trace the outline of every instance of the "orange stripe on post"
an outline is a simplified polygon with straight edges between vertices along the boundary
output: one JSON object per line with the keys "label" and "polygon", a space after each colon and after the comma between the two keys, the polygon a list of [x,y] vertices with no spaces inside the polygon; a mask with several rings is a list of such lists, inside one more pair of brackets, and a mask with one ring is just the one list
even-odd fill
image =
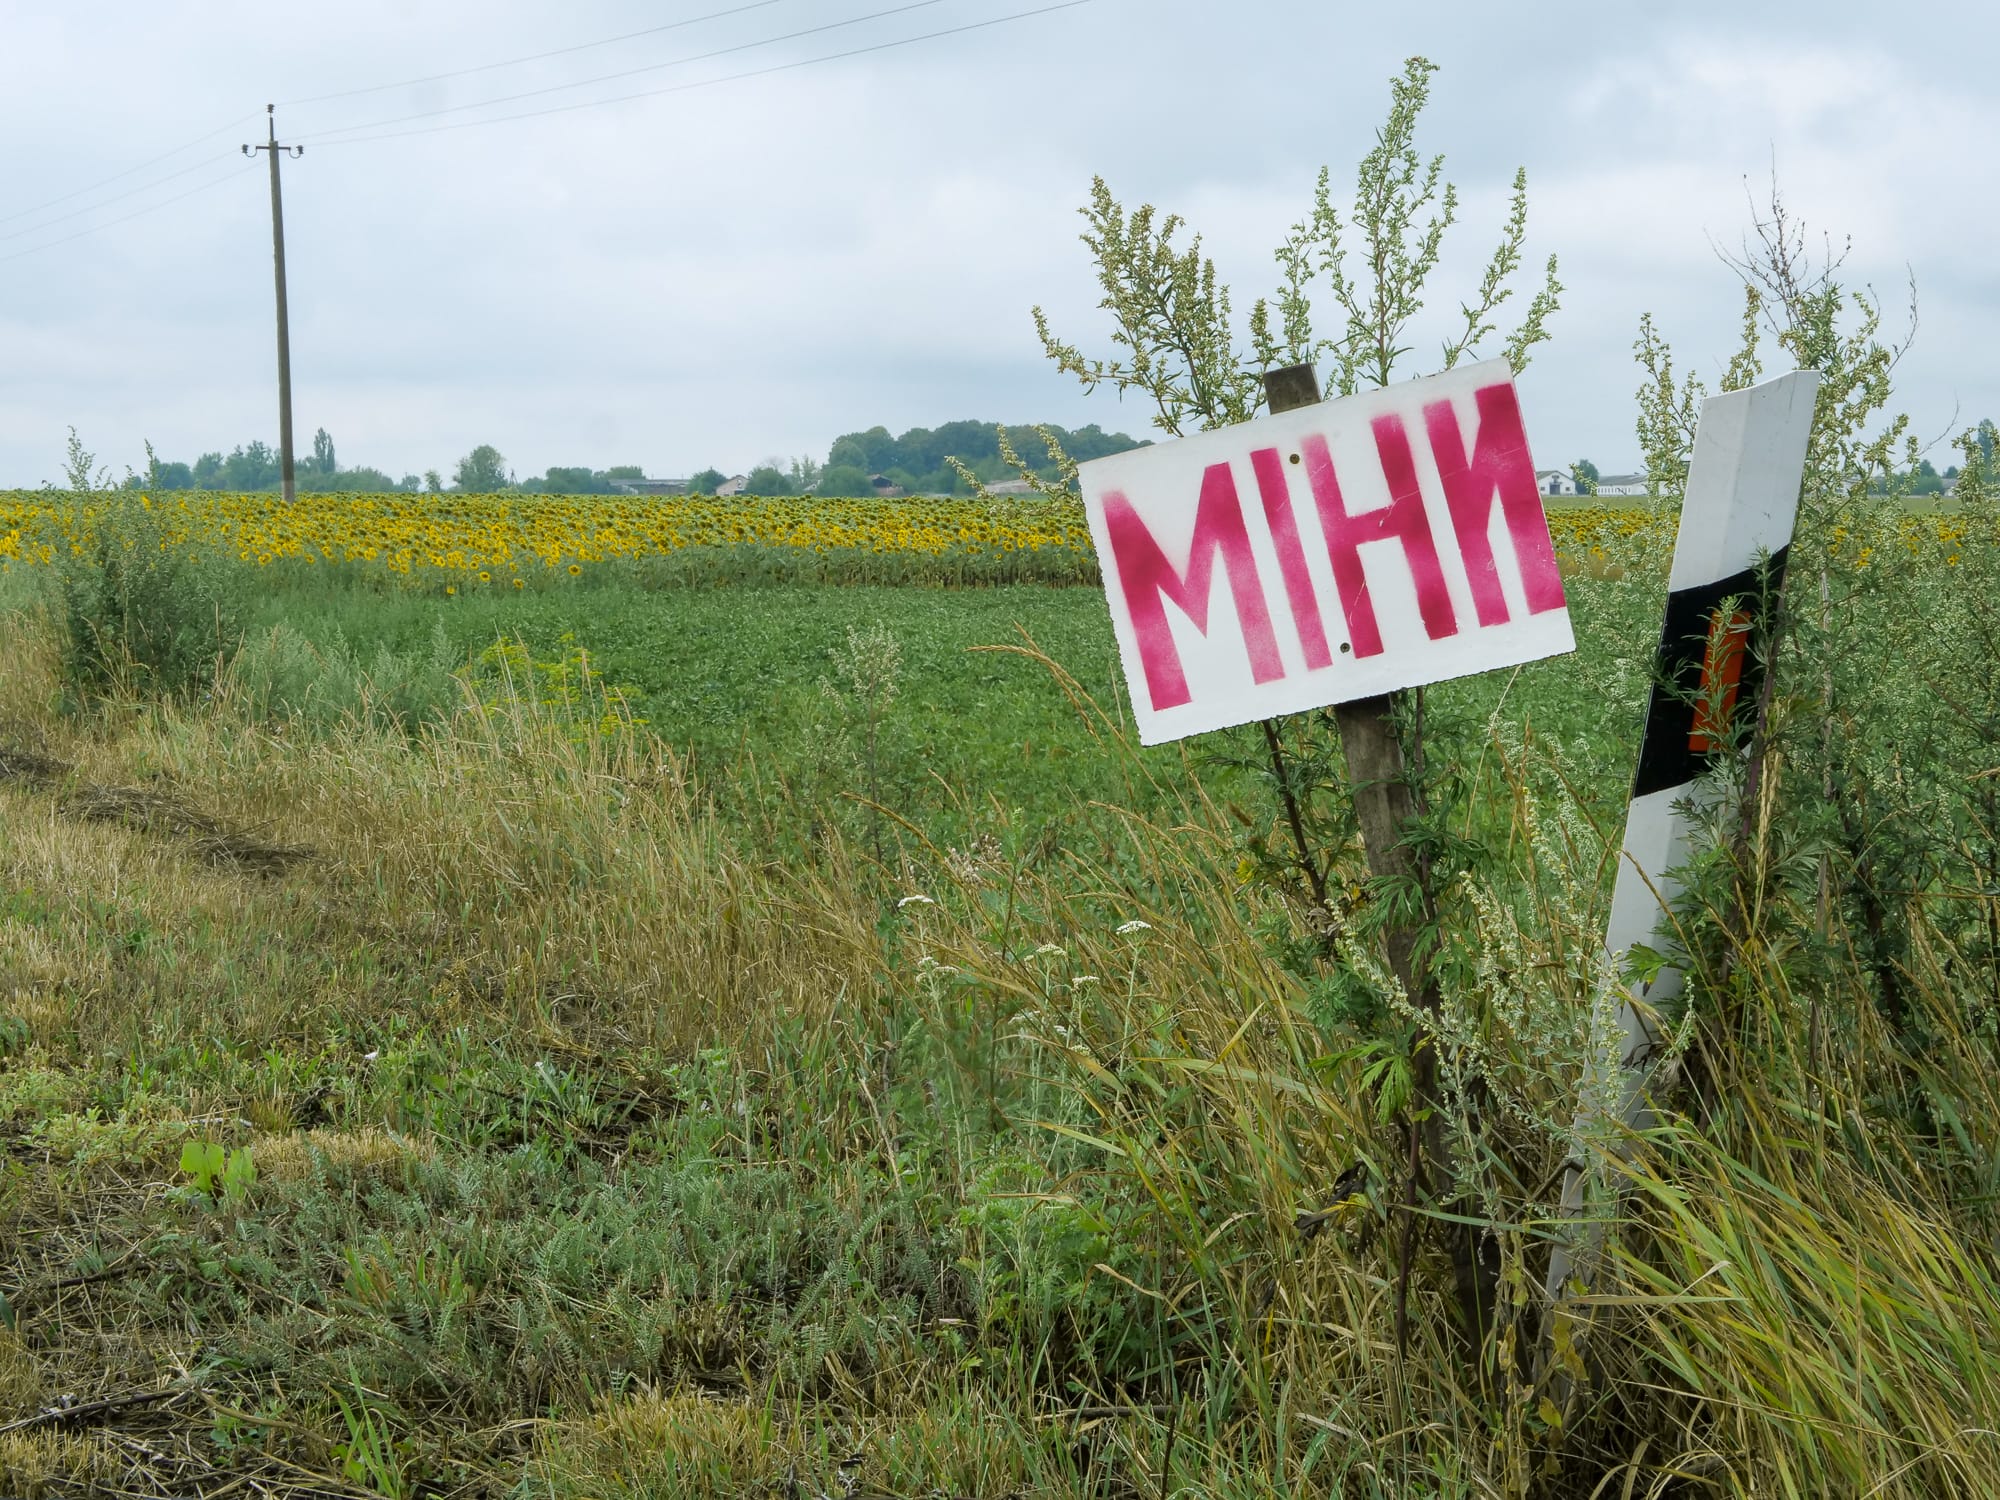
{"label": "orange stripe on post", "polygon": [[1738,609],[1725,622],[1719,609],[1712,618],[1688,746],[1695,753],[1719,752],[1728,745],[1728,728],[1738,696],[1747,642],[1753,624],[1750,614]]}

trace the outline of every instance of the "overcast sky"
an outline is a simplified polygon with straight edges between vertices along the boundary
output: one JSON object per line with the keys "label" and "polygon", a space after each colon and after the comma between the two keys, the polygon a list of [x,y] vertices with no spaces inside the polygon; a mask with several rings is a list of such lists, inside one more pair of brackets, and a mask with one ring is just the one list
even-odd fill
{"label": "overcast sky", "polygon": [[[1122,199],[1179,211],[1203,233],[1240,310],[1271,287],[1270,248],[1305,209],[1322,163],[1345,190],[1408,54],[1441,64],[1419,145],[1443,153],[1465,204],[1432,305],[1467,295],[1497,231],[1515,165],[1530,175],[1530,262],[1560,256],[1564,306],[1522,387],[1538,462],[1634,467],[1631,341],[1650,308],[1686,363],[1712,376],[1728,353],[1740,302],[1713,245],[1737,243],[1774,162],[1791,206],[1811,225],[1853,238],[1850,276],[1883,292],[1897,320],[1914,273],[1922,325],[1899,375],[1899,398],[1927,438],[2000,412],[1996,364],[2000,7],[1972,3],[1355,5],[1329,0],[1108,0],[753,78],[733,76],[1015,14],[1052,0],[640,0],[222,3],[13,0],[0,9],[0,134],[0,486],[56,479],[69,424],[110,464],[142,466],[144,438],[170,459],[277,436],[271,259],[266,169],[238,155],[276,99],[280,136],[309,143],[284,169],[297,432],[330,429],[343,462],[416,473],[490,441],[522,476],[559,464],[640,463],[657,476],[825,451],[840,432],[982,418],[1149,431],[1145,406],[1080,389],[1043,360],[1028,311],[1040,302],[1067,338],[1109,352],[1075,212],[1099,173]],[[429,128],[661,89],[646,98],[446,131]],[[485,111],[430,112],[553,88]],[[596,47],[582,45],[683,20],[694,23]],[[1423,328],[1410,375],[1436,337]]]}

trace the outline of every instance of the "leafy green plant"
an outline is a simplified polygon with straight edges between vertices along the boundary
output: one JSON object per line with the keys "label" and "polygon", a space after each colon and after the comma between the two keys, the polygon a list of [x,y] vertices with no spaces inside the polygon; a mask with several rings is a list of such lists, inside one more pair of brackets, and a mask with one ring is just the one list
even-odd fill
{"label": "leafy green plant", "polygon": [[[1127,213],[1101,178],[1094,182],[1085,235],[1121,355],[1096,359],[1056,337],[1040,308],[1033,314],[1048,358],[1085,387],[1139,392],[1154,404],[1156,427],[1172,435],[1245,421],[1265,404],[1259,371],[1290,362],[1326,366],[1337,395],[1389,383],[1411,349],[1404,341],[1441,260],[1444,235],[1458,217],[1456,188],[1442,179],[1443,156],[1424,159],[1415,147],[1416,125],[1428,101],[1433,63],[1413,57],[1393,84],[1389,114],[1358,168],[1351,209],[1343,217],[1323,168],[1310,214],[1296,224],[1276,254],[1282,284],[1274,299],[1257,301],[1249,318],[1250,347],[1242,349],[1232,322],[1231,296],[1195,237],[1183,250],[1174,241],[1186,223],[1147,204]],[[1508,222],[1472,298],[1460,304],[1461,325],[1440,347],[1437,367],[1447,369],[1476,352],[1491,333],[1521,261],[1526,232],[1526,173],[1516,172]],[[1553,255],[1543,282],[1502,352],[1517,371],[1526,367],[1560,301]],[[1338,333],[1323,335],[1314,322],[1314,290],[1329,295],[1338,317]],[[1362,271],[1350,270],[1348,236],[1358,236]]]}
{"label": "leafy green plant", "polygon": [[829,706],[837,732],[860,741],[854,748],[866,801],[867,839],[878,865],[883,861],[884,748],[882,743],[885,721],[899,691],[903,674],[901,643],[887,626],[877,622],[866,627],[849,626],[844,643],[829,655],[834,674],[820,682],[821,697]]}
{"label": "leafy green plant", "polygon": [[585,648],[567,631],[558,639],[558,655],[538,658],[522,640],[500,640],[482,652],[463,676],[487,713],[496,714],[526,705],[563,727],[572,739],[580,741],[596,736],[621,734],[644,725],[645,719],[632,717],[628,691],[606,682]]}
{"label": "leafy green plant", "polygon": [[249,1148],[230,1149],[217,1142],[191,1140],[184,1144],[179,1161],[179,1169],[192,1179],[195,1189],[203,1196],[216,1201],[240,1205],[257,1179],[255,1163]]}

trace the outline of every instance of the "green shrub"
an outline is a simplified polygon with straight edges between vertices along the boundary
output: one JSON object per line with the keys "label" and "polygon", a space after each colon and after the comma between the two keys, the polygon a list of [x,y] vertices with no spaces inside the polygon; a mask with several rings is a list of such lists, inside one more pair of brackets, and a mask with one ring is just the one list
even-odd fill
{"label": "green shrub", "polygon": [[337,629],[328,644],[318,645],[293,626],[281,622],[243,642],[227,668],[222,692],[251,720],[298,720],[320,734],[350,722],[407,729],[448,720],[465,699],[457,675],[465,660],[438,619],[426,646],[401,652],[384,642],[377,643],[372,658],[367,658]]}
{"label": "green shrub", "polygon": [[240,586],[222,559],[170,534],[146,494],[90,490],[89,460],[72,435],[69,535],[81,538],[67,554],[59,554],[52,575],[64,682],[82,698],[99,698],[117,691],[135,691],[157,697],[187,698],[213,679],[216,665],[233,651],[241,635]]}

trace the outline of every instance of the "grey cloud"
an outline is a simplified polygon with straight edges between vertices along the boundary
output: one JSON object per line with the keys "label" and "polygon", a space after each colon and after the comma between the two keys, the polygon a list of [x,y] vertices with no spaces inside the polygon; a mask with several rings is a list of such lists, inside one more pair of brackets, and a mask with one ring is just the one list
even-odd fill
{"label": "grey cloud", "polygon": [[[1307,0],[1096,0],[1077,10],[851,61],[595,110],[376,143],[323,141],[286,169],[300,427],[329,426],[347,460],[416,471],[493,440],[524,473],[555,463],[643,462],[658,472],[823,449],[838,431],[879,422],[898,428],[974,415],[1144,428],[1142,408],[1079,392],[1042,361],[1026,313],[1038,301],[1080,342],[1102,339],[1075,209],[1100,171],[1124,197],[1186,212],[1246,306],[1270,281],[1269,248],[1305,205],[1322,161],[1342,180],[1368,140],[1402,56],[1422,50],[1442,64],[1424,137],[1466,191],[1466,222],[1448,253],[1446,294],[1478,274],[1515,164],[1530,170],[1532,255],[1561,254],[1566,307],[1526,386],[1543,458],[1632,461],[1630,344],[1640,311],[1653,309],[1692,368],[1711,369],[1732,338],[1737,299],[1710,242],[1733,242],[1747,222],[1742,185],[1776,160],[1794,206],[1811,221],[1855,237],[1853,272],[1896,300],[1907,262],[1924,295],[1925,327],[1902,372],[1902,398],[1926,433],[2000,409],[1988,351],[2000,289],[1985,262],[1993,235],[1995,102],[1947,60],[1991,54],[1997,26],[1983,7],[1905,7],[1892,33],[1875,6],[1436,5],[1368,18]],[[122,169],[240,114],[241,128],[210,143],[218,174],[264,102],[472,65],[719,8],[606,0],[554,10],[516,0],[406,8],[381,0],[191,9],[87,1],[0,21],[16,84],[0,101],[0,216]],[[0,265],[0,484],[53,478],[69,422],[115,463],[137,463],[143,437],[182,457],[274,431],[267,205],[259,167],[248,164],[221,186],[127,225]],[[438,108],[880,8],[868,0],[790,0],[729,22],[491,74],[282,110],[288,136]],[[855,44],[1022,9],[1026,0],[949,0],[851,33]],[[664,84],[763,63],[763,52],[648,76]],[[144,194],[45,235],[49,239],[154,201]],[[771,49],[771,61],[838,49],[831,41]]]}

